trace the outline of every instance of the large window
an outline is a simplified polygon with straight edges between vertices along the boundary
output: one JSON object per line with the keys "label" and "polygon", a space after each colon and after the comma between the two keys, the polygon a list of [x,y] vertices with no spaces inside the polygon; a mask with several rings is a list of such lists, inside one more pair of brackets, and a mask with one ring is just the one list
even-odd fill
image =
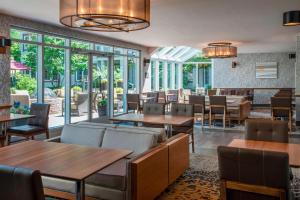
{"label": "large window", "polygon": [[[97,108],[99,103],[98,97],[100,94],[102,103],[109,100],[109,96],[114,95],[114,100],[121,100],[117,107],[111,106],[121,113],[125,112],[125,97],[127,92],[134,93],[139,93],[139,74],[140,52],[137,50],[111,46],[106,44],[95,43],[88,41],[49,34],[38,33],[34,31],[23,30],[18,28],[11,28],[10,38],[12,39],[11,54],[11,85],[12,101],[21,106],[24,113],[28,112],[32,102],[50,103],[50,114],[49,127],[62,125],[66,123],[87,120],[98,116]],[[109,80],[114,80],[114,93],[112,94],[108,91],[109,87]],[[109,65],[113,63],[115,70],[109,70]],[[12,109],[13,113],[17,109]]]}

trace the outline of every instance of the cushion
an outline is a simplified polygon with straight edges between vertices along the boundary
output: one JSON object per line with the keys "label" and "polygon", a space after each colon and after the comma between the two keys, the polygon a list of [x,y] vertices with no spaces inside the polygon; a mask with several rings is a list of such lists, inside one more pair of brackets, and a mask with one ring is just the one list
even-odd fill
{"label": "cushion", "polygon": [[118,161],[107,167],[95,174],[89,177],[85,180],[87,184],[98,185],[124,191],[126,190],[126,183],[127,163],[127,159],[122,159]]}
{"label": "cushion", "polygon": [[74,125],[65,125],[62,131],[61,139],[61,143],[74,144],[82,145],[92,147],[97,147],[101,146],[102,141],[105,130],[105,128],[91,127],[82,127]]}
{"label": "cushion", "polygon": [[136,134],[142,133],[146,134],[145,133],[154,135],[155,139],[158,142],[156,143],[161,143],[166,141],[167,137],[166,138],[166,133],[164,129],[165,128],[158,128],[140,127],[130,127],[122,125],[118,125],[120,126],[117,126],[117,130],[123,130],[127,132],[138,133]]}
{"label": "cushion", "polygon": [[133,157],[142,153],[148,150],[153,147],[156,143],[155,138],[153,134],[137,133],[130,132],[128,131],[113,129],[107,129],[104,136],[101,148],[120,149],[125,149],[133,151],[133,153],[129,157]]}

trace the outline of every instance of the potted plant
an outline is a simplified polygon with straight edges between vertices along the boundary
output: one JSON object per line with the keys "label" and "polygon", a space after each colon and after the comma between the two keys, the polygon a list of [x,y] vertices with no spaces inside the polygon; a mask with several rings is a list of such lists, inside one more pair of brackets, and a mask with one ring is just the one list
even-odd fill
{"label": "potted plant", "polygon": [[100,99],[97,104],[98,109],[98,113],[99,117],[104,116],[108,115],[107,114],[107,99],[103,98],[105,99]]}

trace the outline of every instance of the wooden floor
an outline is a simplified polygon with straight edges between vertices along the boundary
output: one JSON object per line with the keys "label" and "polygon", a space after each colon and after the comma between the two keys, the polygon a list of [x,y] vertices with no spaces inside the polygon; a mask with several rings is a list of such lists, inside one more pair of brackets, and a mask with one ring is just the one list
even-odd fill
{"label": "wooden floor", "polygon": [[[195,137],[195,153],[205,155],[213,156],[217,156],[217,147],[221,145],[227,145],[234,139],[243,139],[244,137],[244,131],[234,130],[211,129],[204,129],[202,130],[201,126],[197,125],[196,125],[194,129]],[[290,142],[292,143],[296,143],[300,144],[300,134],[295,134],[291,136],[290,137]]]}

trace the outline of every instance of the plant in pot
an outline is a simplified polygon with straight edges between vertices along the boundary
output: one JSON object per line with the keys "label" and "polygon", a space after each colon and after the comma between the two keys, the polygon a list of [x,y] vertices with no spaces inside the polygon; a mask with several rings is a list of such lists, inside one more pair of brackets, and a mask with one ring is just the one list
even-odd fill
{"label": "plant in pot", "polygon": [[104,116],[108,115],[107,114],[107,99],[103,98],[105,99],[100,98],[102,99],[99,99],[97,105],[98,109],[98,113],[99,117]]}

